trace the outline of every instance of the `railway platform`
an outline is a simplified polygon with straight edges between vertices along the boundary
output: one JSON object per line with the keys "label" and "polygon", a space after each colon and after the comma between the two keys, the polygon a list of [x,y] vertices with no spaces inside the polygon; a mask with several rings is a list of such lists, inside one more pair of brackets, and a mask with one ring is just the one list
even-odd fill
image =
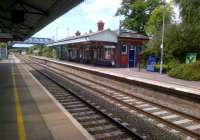
{"label": "railway platform", "polygon": [[3,140],[80,140],[93,139],[93,137],[56,101],[42,86],[30,73],[25,66],[18,59],[11,55],[8,60],[4,60],[0,61],[0,139]]}
{"label": "railway platform", "polygon": [[189,81],[178,79],[173,78],[168,76],[165,74],[160,75],[159,73],[151,72],[147,72],[146,70],[142,69],[141,68],[140,72],[138,68],[111,68],[101,67],[90,65],[82,64],[73,62],[65,61],[61,61],[53,59],[42,57],[37,57],[33,56],[36,58],[53,62],[64,65],[69,66],[80,69],[97,73],[103,74],[107,76],[116,77],[120,79],[120,80],[124,80],[129,81],[129,82],[134,81],[144,84],[146,84],[159,87],[177,91],[180,91],[186,93],[195,97],[200,96],[200,82],[196,81]]}

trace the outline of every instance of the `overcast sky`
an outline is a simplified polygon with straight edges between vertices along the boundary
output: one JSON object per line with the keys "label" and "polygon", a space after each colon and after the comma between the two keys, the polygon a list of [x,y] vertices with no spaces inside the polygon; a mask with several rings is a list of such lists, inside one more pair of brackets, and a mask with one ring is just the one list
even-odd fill
{"label": "overcast sky", "polygon": [[103,20],[105,23],[105,28],[116,29],[119,27],[119,20],[123,18],[121,17],[115,16],[115,14],[117,10],[120,6],[122,0],[85,0],[85,1],[73,9],[57,19],[48,25],[43,29],[34,35],[34,37],[42,37],[56,39],[56,29],[57,31],[57,39],[61,39],[72,35],[78,30],[83,34],[86,32],[89,32],[89,30],[96,31],[97,29],[97,25],[96,25],[99,20]]}

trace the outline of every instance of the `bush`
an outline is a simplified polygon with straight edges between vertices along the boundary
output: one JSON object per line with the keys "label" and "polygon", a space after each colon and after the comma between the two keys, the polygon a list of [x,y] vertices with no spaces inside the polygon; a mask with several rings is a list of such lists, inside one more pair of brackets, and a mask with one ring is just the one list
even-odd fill
{"label": "bush", "polygon": [[199,81],[200,79],[200,61],[197,61],[197,62],[190,64],[181,64],[176,67],[175,67],[168,72],[168,74],[169,76],[181,79],[188,80]]}
{"label": "bush", "polygon": [[168,64],[167,63],[168,67],[167,71],[169,71],[175,67],[181,64],[180,63],[178,60],[174,59],[175,60],[171,60]]}
{"label": "bush", "polygon": [[[168,65],[164,64],[163,65],[163,72],[166,73],[168,71],[169,67]],[[160,64],[157,64],[153,67],[155,67],[155,71],[158,72],[160,71]]]}

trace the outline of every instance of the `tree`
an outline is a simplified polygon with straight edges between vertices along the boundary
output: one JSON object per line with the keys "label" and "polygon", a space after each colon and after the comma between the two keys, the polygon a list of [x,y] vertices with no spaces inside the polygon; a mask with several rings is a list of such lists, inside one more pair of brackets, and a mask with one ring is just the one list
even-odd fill
{"label": "tree", "polygon": [[180,8],[180,14],[182,18],[183,23],[182,21],[182,23],[191,24],[200,23],[200,1],[198,0],[174,0],[177,5],[178,3],[178,5]]}
{"label": "tree", "polygon": [[148,35],[153,36],[156,34],[161,32],[163,21],[163,11],[165,10],[165,24],[168,25],[172,23],[172,18],[174,15],[172,5],[172,3],[167,3],[169,4],[166,4],[165,8],[164,8],[163,4],[162,6],[159,6],[154,9],[149,17],[149,21],[148,19],[146,26],[145,24],[145,31]]}
{"label": "tree", "polygon": [[180,9],[180,14],[182,19],[182,23],[180,25],[181,27],[180,32],[181,40],[180,44],[176,44],[182,49],[179,50],[183,53],[181,54],[184,55],[188,52],[197,52],[198,54],[199,59],[200,57],[200,19],[200,1],[198,0],[194,0],[190,1],[186,0],[175,0],[175,2],[179,5]]}
{"label": "tree", "polygon": [[116,15],[123,15],[125,18],[124,22],[123,20],[123,25],[127,28],[133,30],[134,30],[140,33],[146,34],[145,30],[145,26],[148,21],[151,14],[154,9],[161,5],[161,1],[159,0],[123,0],[121,4],[121,6],[117,11]]}
{"label": "tree", "polygon": [[[172,23],[172,18],[174,14],[173,12],[172,3],[167,3],[165,6],[165,8],[163,5],[159,6],[153,10],[145,27],[145,30],[147,34],[151,36],[151,40],[145,45],[147,46],[143,54],[144,54],[145,58],[149,56],[149,55],[153,55],[159,57],[160,57],[160,50],[161,38],[163,19],[163,12],[165,9],[165,24],[166,32],[170,27]],[[167,42],[166,39],[166,35],[165,37],[164,46],[165,46]],[[166,54],[165,52],[164,54]],[[168,56],[167,57],[168,59]]]}

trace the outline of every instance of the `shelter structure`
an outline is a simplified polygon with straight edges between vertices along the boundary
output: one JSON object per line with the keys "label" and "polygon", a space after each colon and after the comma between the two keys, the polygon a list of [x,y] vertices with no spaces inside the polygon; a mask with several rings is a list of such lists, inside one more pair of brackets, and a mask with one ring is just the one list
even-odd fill
{"label": "shelter structure", "polygon": [[148,37],[137,33],[133,31],[124,29],[120,30],[115,30],[115,31],[108,29],[104,29],[104,24],[101,20],[97,24],[98,30],[97,32],[93,32],[87,33],[83,35],[78,31],[76,32],[75,36],[66,38],[56,42],[50,44],[47,46],[55,46],[59,48],[60,50],[60,58],[62,59],[64,58],[73,61],[84,63],[99,65],[105,66],[128,67],[136,67],[138,63],[139,55],[142,50],[143,45],[150,39]]}
{"label": "shelter structure", "polygon": [[49,23],[66,12],[67,12],[80,3],[84,1],[82,0],[1,0],[0,3],[0,41],[4,41],[5,42],[11,40],[25,40],[44,27]]}

